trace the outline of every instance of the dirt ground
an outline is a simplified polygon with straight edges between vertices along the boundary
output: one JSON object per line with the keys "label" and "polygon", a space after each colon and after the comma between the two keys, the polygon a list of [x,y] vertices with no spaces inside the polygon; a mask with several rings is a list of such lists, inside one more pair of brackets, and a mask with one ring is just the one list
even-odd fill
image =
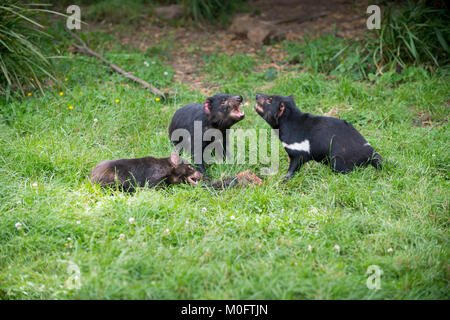
{"label": "dirt ground", "polygon": [[[119,32],[107,25],[99,25],[91,26],[114,34],[122,44],[135,46],[144,51],[163,40],[171,39],[176,45],[170,49],[170,58],[168,62],[176,71],[174,81],[185,83],[195,90],[200,90],[206,95],[215,88],[206,82],[199,67],[202,55],[215,52],[230,54],[243,53],[254,56],[260,47],[252,44],[248,39],[240,37],[223,27],[211,26],[200,28],[174,26],[163,21],[157,23],[142,24],[127,32]],[[321,34],[332,33],[336,28],[338,36],[345,38],[360,38],[366,27],[366,9],[368,5],[366,1],[342,0],[338,1],[320,0],[281,0],[277,1],[265,0],[254,0],[252,2],[257,13],[253,16],[262,21],[276,23],[277,30],[283,33],[287,40],[300,40],[307,35],[316,36]],[[282,71],[284,67],[285,52],[280,49],[279,42],[266,46],[266,55],[270,58],[271,62],[259,66],[262,70],[272,67]]]}

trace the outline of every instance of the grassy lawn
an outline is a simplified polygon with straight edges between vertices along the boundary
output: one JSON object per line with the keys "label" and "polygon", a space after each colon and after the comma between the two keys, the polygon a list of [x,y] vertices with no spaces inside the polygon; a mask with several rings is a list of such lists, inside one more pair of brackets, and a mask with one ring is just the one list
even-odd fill
{"label": "grassy lawn", "polygon": [[[67,79],[62,88],[48,87],[45,97],[36,92],[25,98],[0,103],[0,299],[445,299],[449,299],[449,150],[450,132],[447,120],[450,97],[448,70],[431,74],[423,68],[411,67],[399,74],[387,73],[373,81],[364,81],[347,73],[328,76],[301,64],[291,66],[288,71],[276,74],[259,71],[257,66],[267,59],[263,49],[254,56],[243,54],[231,56],[218,53],[203,58],[208,83],[219,85],[217,92],[241,94],[250,106],[246,108],[246,118],[234,127],[270,130],[268,126],[252,109],[255,93],[294,95],[298,106],[302,111],[320,114],[334,110],[339,117],[352,123],[388,162],[381,172],[371,167],[340,176],[319,163],[307,163],[288,184],[279,184],[288,167],[287,154],[279,144],[280,170],[277,175],[265,178],[262,186],[218,192],[199,187],[179,185],[166,188],[141,190],[131,195],[93,187],[88,180],[89,171],[101,160],[148,156],[167,157],[172,150],[167,131],[173,112],[189,102],[202,102],[207,97],[171,80],[175,71],[156,55],[118,46],[104,54],[111,61],[160,87],[169,88],[174,93],[168,101],[158,101],[146,91],[109,70],[94,59],[79,55],[60,61],[60,68]],[[213,165],[208,168],[210,176],[216,178],[248,169],[260,174],[259,165]],[[377,264],[382,270],[380,290],[369,290],[366,285],[367,267]],[[73,263],[80,269],[80,288],[71,288],[67,281],[73,276]],[[90,43],[106,41],[106,36],[90,33]],[[420,114],[426,114],[432,125],[423,125]]]}

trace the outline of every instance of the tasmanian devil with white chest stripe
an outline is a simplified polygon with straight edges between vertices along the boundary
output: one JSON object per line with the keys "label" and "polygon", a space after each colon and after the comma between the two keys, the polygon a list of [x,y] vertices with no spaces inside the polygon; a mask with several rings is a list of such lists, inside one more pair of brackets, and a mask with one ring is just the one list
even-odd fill
{"label": "tasmanian devil with white chest stripe", "polygon": [[302,112],[296,107],[293,96],[286,97],[277,95],[271,95],[257,94],[255,110],[273,129],[279,129],[279,137],[290,159],[290,163],[286,179],[290,179],[303,164],[311,160],[329,164],[334,171],[347,174],[357,166],[363,166],[370,164],[376,168],[381,169],[381,157],[356,129],[346,121],[331,117],[317,116]]}

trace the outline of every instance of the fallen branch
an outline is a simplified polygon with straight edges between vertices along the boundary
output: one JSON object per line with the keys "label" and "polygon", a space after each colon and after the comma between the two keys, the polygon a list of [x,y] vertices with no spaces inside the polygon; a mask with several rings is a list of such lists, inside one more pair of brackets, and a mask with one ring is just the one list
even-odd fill
{"label": "fallen branch", "polygon": [[122,75],[131,80],[140,84],[151,92],[164,98],[165,100],[167,97],[167,93],[164,93],[147,82],[135,76],[131,72],[127,72],[116,65],[112,63],[105,58],[88,47],[86,43],[77,35],[68,29],[67,32],[70,34],[81,43],[81,45],[73,44],[77,49],[86,53],[99,59],[106,64],[111,68]]}

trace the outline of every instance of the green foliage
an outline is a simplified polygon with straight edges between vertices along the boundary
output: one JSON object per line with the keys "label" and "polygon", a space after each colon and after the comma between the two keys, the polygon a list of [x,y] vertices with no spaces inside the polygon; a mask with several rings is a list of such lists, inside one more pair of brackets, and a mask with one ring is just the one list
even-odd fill
{"label": "green foliage", "polygon": [[186,15],[190,17],[197,23],[202,23],[207,22],[213,24],[227,23],[231,20],[230,18],[235,11],[239,10],[241,11],[246,9],[246,0],[232,0],[228,1],[214,0],[182,0],[185,8]]}
{"label": "green foliage", "polygon": [[12,0],[8,0],[0,5],[0,95],[5,95],[9,96],[10,92],[18,90],[23,95],[25,95],[25,91],[34,88],[38,88],[42,90],[42,81],[46,78],[51,78],[55,80],[53,75],[54,70],[47,54],[46,49],[51,47],[49,34],[43,31],[45,27],[38,19],[44,15],[53,12],[39,6],[31,5],[24,5]]}
{"label": "green foliage", "polygon": [[447,42],[450,38],[449,11],[445,8],[432,7],[426,1],[408,1],[398,6],[389,6],[382,14],[381,30],[377,30],[378,36],[376,46],[371,48],[373,56],[380,68],[389,67],[392,65],[398,65],[403,68],[410,64],[431,64],[438,67],[449,63],[450,55],[449,45]]}
{"label": "green foliage", "polygon": [[224,79],[228,80],[240,74],[244,74],[248,75],[253,69],[257,62],[253,58],[242,53],[236,54],[235,55],[219,54],[216,52],[210,55],[206,55],[203,57],[204,65],[203,69],[213,75],[218,79]]}
{"label": "green foliage", "polygon": [[334,75],[339,75],[345,73],[350,75],[355,79],[362,79],[367,77],[369,72],[374,69],[370,59],[370,55],[361,48],[360,43],[339,38],[334,35],[323,35],[317,38],[305,38],[305,42],[298,42],[286,41],[285,46],[288,56],[288,62],[293,63],[300,63],[308,68],[308,70],[318,73],[324,73]]}
{"label": "green foliage", "polygon": [[[371,81],[356,81],[347,73],[332,79],[320,73],[285,71],[277,77],[254,73],[262,57],[215,55],[205,58],[204,75],[217,92],[228,91],[241,95],[253,106],[255,92],[293,94],[300,110],[317,114],[336,108],[340,118],[350,121],[389,162],[381,172],[369,167],[343,176],[318,163],[307,163],[288,184],[279,184],[288,167],[288,156],[279,144],[280,170],[275,176],[265,177],[262,186],[216,192],[205,188],[180,185],[164,188],[138,190],[135,195],[99,189],[88,182],[89,171],[101,160],[145,156],[166,157],[174,149],[168,138],[167,127],[175,110],[190,102],[202,102],[205,96],[171,80],[172,69],[157,57],[117,47],[104,54],[110,60],[173,91],[173,97],[167,102],[159,101],[147,91],[117,75],[93,58],[80,55],[61,60],[59,67],[68,80],[63,95],[50,86],[42,96],[35,95],[8,103],[0,99],[0,253],[0,299],[450,299],[448,289],[450,248],[448,202],[450,155],[448,151],[450,128],[445,120],[450,93],[448,72],[443,69],[433,73],[420,66],[404,68],[401,73],[387,72]],[[214,179],[248,169],[260,175],[261,165],[221,165],[208,166],[208,174]],[[270,130],[267,124],[249,107],[244,107],[246,115],[234,128]],[[366,288],[367,268],[375,264],[382,268],[381,291]],[[74,274],[67,271],[70,261],[80,268],[81,288],[71,290],[65,283]],[[93,49],[100,53],[111,37],[95,33],[85,35]],[[429,113],[435,127],[413,125],[419,113]]]}
{"label": "green foliage", "polygon": [[93,3],[87,7],[85,19],[88,21],[93,21],[98,22],[105,21],[116,24],[121,24],[125,25],[130,24],[139,24],[143,20],[147,20],[152,6],[144,0],[130,0],[126,1],[116,0],[101,0]]}
{"label": "green foliage", "polygon": [[374,75],[378,75],[394,70],[394,72],[412,65],[425,65],[437,67],[448,66],[450,53],[447,41],[450,37],[450,28],[448,22],[450,17],[446,9],[431,7],[423,1],[409,1],[399,5],[383,6],[381,30],[369,31],[361,41],[353,41],[339,38],[335,35],[323,35],[317,38],[306,38],[304,42],[286,42],[286,49],[289,63],[299,63],[314,72],[318,72],[336,76],[347,74],[356,79],[374,79]]}
{"label": "green foliage", "polygon": [[215,53],[203,56],[203,72],[209,75],[205,81],[209,83],[213,81],[220,84],[223,89],[223,92],[233,94],[238,92],[243,95],[252,93],[254,89],[254,83],[257,83],[269,77],[275,77],[274,73],[267,75],[254,72],[257,62],[254,57],[242,53],[231,55]]}

